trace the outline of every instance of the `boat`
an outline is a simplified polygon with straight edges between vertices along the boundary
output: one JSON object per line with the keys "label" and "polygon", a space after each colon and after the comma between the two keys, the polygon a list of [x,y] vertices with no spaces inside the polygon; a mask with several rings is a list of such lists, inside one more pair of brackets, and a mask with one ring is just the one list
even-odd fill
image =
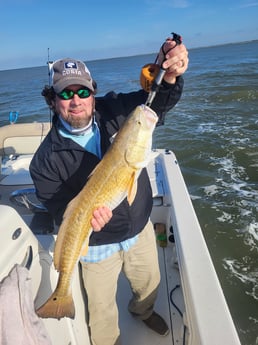
{"label": "boat", "polygon": [[[155,310],[164,317],[170,328],[170,333],[165,337],[158,336],[141,322],[132,317],[127,310],[127,305],[130,298],[130,288],[122,273],[119,279],[117,299],[119,310],[122,345],[144,344],[153,345],[239,345],[240,341],[209,252],[177,159],[173,151],[169,149],[153,149],[157,154],[147,167],[153,191],[153,205],[151,219],[155,227],[161,273],[162,278]],[[54,268],[52,260],[55,240],[58,231],[47,211],[36,198],[35,191],[29,172],[29,165],[34,153],[50,129],[51,124],[46,122],[36,123],[14,123],[0,127],[0,155],[1,160],[0,187],[1,251],[0,274],[0,288],[14,267],[26,267],[31,285],[31,298],[36,309],[48,298],[56,285],[58,274]],[[41,319],[52,345],[85,345],[90,344],[87,322],[87,311],[85,307],[85,294],[82,285],[80,265],[77,266],[72,288],[76,313],[74,319],[67,318],[57,319]]]}

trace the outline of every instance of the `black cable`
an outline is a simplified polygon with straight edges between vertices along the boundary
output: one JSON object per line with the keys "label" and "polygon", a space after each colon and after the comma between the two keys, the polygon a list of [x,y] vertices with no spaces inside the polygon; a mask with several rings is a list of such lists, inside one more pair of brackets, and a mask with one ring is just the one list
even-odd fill
{"label": "black cable", "polygon": [[[171,290],[170,295],[170,301],[171,303],[178,312],[182,318],[183,320],[183,314],[182,312],[176,304],[174,303],[173,298],[173,293],[174,293],[176,289],[180,288],[180,285],[178,284]],[[184,324],[183,341],[183,345],[184,345],[186,344],[185,340],[186,342],[186,325]]]}
{"label": "black cable", "polygon": [[173,294],[176,289],[180,288],[180,285],[177,285],[171,290],[170,295],[170,300],[172,304],[178,312],[183,319],[183,314],[182,312],[176,304],[174,303],[173,298]]}

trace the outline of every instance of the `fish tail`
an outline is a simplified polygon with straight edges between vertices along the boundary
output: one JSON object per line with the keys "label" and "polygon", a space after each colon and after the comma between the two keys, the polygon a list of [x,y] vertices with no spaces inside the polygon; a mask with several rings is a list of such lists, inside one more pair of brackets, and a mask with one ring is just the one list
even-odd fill
{"label": "fish tail", "polygon": [[73,299],[71,293],[70,295],[62,296],[60,297],[55,291],[50,297],[41,307],[36,310],[36,313],[39,317],[44,318],[54,318],[59,319],[64,317],[68,317],[72,319],[74,319],[75,315],[75,308]]}

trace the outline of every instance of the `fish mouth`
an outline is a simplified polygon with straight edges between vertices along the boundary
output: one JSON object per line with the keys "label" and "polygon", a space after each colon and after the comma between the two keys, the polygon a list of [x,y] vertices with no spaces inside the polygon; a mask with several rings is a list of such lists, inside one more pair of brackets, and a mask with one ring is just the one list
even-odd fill
{"label": "fish mouth", "polygon": [[142,104],[141,107],[144,112],[145,115],[147,120],[151,127],[154,124],[156,124],[158,120],[158,116],[157,115],[151,108],[146,105]]}

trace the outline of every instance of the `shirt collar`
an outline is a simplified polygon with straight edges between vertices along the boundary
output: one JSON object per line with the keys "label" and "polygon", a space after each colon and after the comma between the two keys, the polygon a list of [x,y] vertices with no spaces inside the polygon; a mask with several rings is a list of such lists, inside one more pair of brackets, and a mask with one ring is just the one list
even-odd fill
{"label": "shirt collar", "polygon": [[90,123],[86,126],[82,128],[74,128],[69,124],[59,115],[58,117],[63,128],[69,133],[75,135],[83,135],[91,131],[93,126],[96,122],[95,119],[95,115],[92,119],[91,117]]}

